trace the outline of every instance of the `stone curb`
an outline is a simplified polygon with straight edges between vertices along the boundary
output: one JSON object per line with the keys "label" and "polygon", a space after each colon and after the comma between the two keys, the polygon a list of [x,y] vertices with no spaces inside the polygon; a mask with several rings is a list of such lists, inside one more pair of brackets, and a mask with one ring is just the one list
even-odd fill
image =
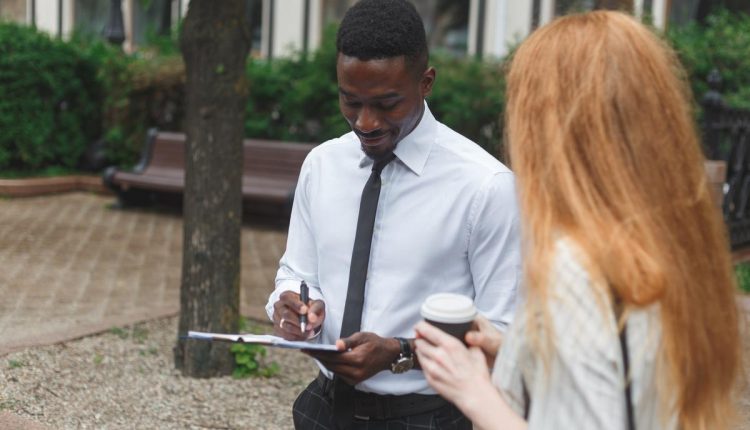
{"label": "stone curb", "polygon": [[150,320],[173,316],[179,314],[179,307],[176,305],[158,308],[146,309],[136,313],[115,317],[104,318],[100,321],[88,323],[74,324],[69,327],[64,327],[57,331],[35,336],[30,336],[15,342],[11,342],[0,345],[0,357],[13,352],[32,347],[36,347],[61,343],[104,332],[114,327],[136,324],[142,322]]}
{"label": "stone curb", "polygon": [[79,191],[85,191],[94,192],[102,194],[109,194],[110,192],[103,184],[100,176],[96,175],[72,175],[44,178],[6,179],[0,179],[0,196],[11,197],[27,197],[64,192]]}

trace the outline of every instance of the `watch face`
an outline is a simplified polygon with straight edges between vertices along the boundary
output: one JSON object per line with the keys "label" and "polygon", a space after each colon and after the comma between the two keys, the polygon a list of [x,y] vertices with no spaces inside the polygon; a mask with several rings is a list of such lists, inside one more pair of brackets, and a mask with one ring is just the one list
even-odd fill
{"label": "watch face", "polygon": [[413,368],[413,359],[409,357],[400,357],[396,362],[392,363],[391,369],[393,373],[398,374],[403,373]]}

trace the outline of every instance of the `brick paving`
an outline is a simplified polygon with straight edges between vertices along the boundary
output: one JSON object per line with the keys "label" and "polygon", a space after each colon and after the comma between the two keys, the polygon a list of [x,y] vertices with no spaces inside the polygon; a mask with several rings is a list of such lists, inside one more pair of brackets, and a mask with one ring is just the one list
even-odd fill
{"label": "brick paving", "polygon": [[[60,342],[118,326],[177,313],[179,308],[179,292],[182,244],[182,218],[168,211],[110,209],[115,198],[88,193],[69,193],[50,196],[0,200],[0,286],[0,355],[29,346]],[[263,307],[271,289],[279,259],[285,246],[286,230],[266,224],[246,222],[242,228],[241,313],[256,318],[265,318]]]}

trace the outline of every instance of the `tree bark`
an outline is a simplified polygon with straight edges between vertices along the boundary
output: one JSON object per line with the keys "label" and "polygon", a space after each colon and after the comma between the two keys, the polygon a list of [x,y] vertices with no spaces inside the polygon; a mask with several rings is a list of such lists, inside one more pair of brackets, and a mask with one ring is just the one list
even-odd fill
{"label": "tree bark", "polygon": [[180,45],[186,68],[186,172],[183,211],[184,222],[182,275],[180,297],[180,317],[177,344],[175,348],[175,365],[185,376],[208,377],[231,373],[234,363],[226,343],[187,341],[181,338],[189,330],[220,332],[236,332],[239,320],[240,242],[242,211],[241,183],[243,164],[243,122],[247,91],[245,67],[250,45],[249,29],[245,19],[245,0],[192,0],[183,24]]}

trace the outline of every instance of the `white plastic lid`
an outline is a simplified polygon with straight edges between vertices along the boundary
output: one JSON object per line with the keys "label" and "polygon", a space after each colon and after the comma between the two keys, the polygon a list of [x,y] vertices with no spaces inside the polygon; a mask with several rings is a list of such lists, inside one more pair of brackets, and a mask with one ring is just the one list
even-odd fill
{"label": "white plastic lid", "polygon": [[448,293],[438,293],[430,296],[426,299],[421,308],[421,314],[423,318],[436,322],[449,323],[463,323],[473,320],[476,316],[476,309],[473,302],[470,298],[458,294]]}

